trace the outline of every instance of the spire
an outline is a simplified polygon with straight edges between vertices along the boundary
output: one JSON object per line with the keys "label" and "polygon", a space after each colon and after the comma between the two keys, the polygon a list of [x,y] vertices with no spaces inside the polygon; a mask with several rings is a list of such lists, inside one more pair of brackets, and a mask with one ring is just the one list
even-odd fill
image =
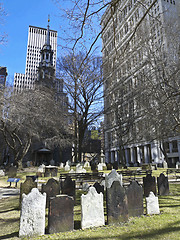
{"label": "spire", "polygon": [[47,46],[50,45],[50,38],[49,25],[50,19],[50,15],[48,15],[48,22],[47,31],[46,40],[46,44]]}

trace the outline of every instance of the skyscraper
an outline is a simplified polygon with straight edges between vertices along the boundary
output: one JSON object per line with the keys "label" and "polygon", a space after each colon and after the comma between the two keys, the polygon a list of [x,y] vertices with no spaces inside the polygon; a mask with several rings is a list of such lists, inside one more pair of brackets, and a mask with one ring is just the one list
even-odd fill
{"label": "skyscraper", "polygon": [[[154,82],[160,84],[175,69],[178,64],[178,54],[180,37],[180,4],[178,0],[146,0],[142,1],[132,0],[122,0],[120,1],[112,1],[112,5],[109,6],[101,19],[103,48],[102,47],[103,59],[104,90],[105,120],[105,149],[106,161],[112,163],[116,161],[128,165],[143,163],[149,163],[153,161],[157,163],[162,163],[164,159],[164,155],[160,149],[160,139],[150,138],[154,129],[145,118],[145,112],[142,106],[145,101],[150,102],[146,98],[142,99],[143,95],[141,90],[138,96],[137,89],[145,85],[149,87],[150,83]],[[177,161],[180,161],[180,136],[175,136],[171,137],[163,140],[168,142],[167,153],[169,161],[174,166]],[[158,131],[161,127],[164,130],[169,127],[163,121],[164,125],[159,127]],[[176,75],[169,77],[169,80],[174,81]],[[158,102],[153,98],[154,105]],[[147,105],[146,112],[151,108]],[[157,121],[155,125],[157,131],[157,125]]]}
{"label": "skyscraper", "polygon": [[[37,72],[41,56],[41,51],[46,41],[47,31],[47,29],[33,26],[29,26],[28,39],[27,50],[26,59],[26,63],[25,74],[19,73],[15,73],[14,76],[14,89],[17,93],[18,92],[24,89],[33,89],[34,87],[35,81],[36,81],[38,77],[38,73]],[[50,43],[53,53],[53,58],[52,60],[54,68],[56,68],[57,45],[57,31],[51,30],[49,30],[50,38]]]}

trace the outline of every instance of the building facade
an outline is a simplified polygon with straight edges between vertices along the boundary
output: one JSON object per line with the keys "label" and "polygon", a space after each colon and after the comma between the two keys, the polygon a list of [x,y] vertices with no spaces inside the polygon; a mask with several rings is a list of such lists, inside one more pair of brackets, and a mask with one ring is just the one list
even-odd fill
{"label": "building facade", "polygon": [[112,2],[112,5],[108,7],[101,20],[102,32],[102,40],[103,44],[102,48],[103,60],[104,90],[104,100],[105,112],[104,121],[105,143],[105,162],[113,162],[117,161],[128,166],[154,162],[161,164],[166,159],[161,149],[166,145],[167,155],[169,159],[170,166],[175,166],[176,162],[180,160],[180,136],[174,136],[163,138],[163,145],[159,138],[155,138],[149,133],[154,131],[150,131],[149,121],[145,117],[145,112],[149,110],[149,105],[142,109],[140,105],[140,97],[142,102],[143,92],[137,93],[142,90],[139,85],[146,86],[152,82],[160,81],[162,75],[157,75],[157,67],[160,62],[155,62],[155,57],[160,59],[160,55],[165,54],[164,60],[166,58],[174,65],[178,63],[179,59],[178,51],[180,39],[180,2],[176,0],[159,0],[155,1],[151,0],[138,1],[134,0],[123,0]]}
{"label": "building facade", "polygon": [[7,73],[7,68],[5,67],[1,67],[0,65],[0,87],[5,87],[6,82],[6,78],[8,74]]}
{"label": "building facade", "polygon": [[[18,92],[24,89],[33,89],[35,85],[35,81],[37,81],[38,77],[38,70],[39,64],[41,60],[41,51],[46,41],[47,31],[47,29],[33,26],[29,26],[28,37],[27,50],[26,59],[26,63],[25,74],[19,73],[15,73],[14,76],[14,89],[17,93]],[[51,30],[49,30],[50,39],[50,43],[53,53],[53,58],[52,60],[54,68],[56,69],[57,46],[57,31]]]}

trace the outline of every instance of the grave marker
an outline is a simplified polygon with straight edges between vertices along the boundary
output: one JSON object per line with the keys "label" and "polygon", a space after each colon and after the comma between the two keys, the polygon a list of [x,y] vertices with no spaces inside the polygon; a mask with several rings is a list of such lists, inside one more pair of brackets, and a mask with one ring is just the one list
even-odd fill
{"label": "grave marker", "polygon": [[155,177],[151,176],[151,174],[147,174],[147,176],[145,177],[143,177],[143,182],[144,192],[144,196],[148,197],[150,192],[152,191],[156,196],[156,181]]}
{"label": "grave marker", "polygon": [[159,208],[158,197],[155,196],[153,192],[150,192],[149,196],[147,197],[146,198],[146,206],[147,214],[151,215],[154,214],[159,214],[160,212]]}
{"label": "grave marker", "polygon": [[65,195],[58,195],[55,197],[51,197],[50,200],[49,208],[48,221],[48,230],[50,234],[61,232],[70,231],[74,229],[74,211],[73,213],[74,206],[74,202],[73,197],[72,197]]}
{"label": "grave marker", "polygon": [[158,194],[161,195],[169,195],[169,188],[168,177],[165,177],[165,176],[162,172],[158,178],[157,178]]}
{"label": "grave marker", "polygon": [[82,213],[81,220],[81,225],[82,229],[93,227],[97,227],[101,226],[105,224],[104,215],[103,196],[103,195],[101,192],[99,195],[94,187],[90,187],[88,192],[85,196],[84,193],[81,197],[81,215]]}
{"label": "grave marker", "polygon": [[137,181],[133,180],[129,186],[128,187],[126,191],[128,206],[128,213],[129,217],[133,217],[143,215],[144,208],[143,207],[143,189],[139,184]]}
{"label": "grave marker", "polygon": [[47,183],[42,185],[42,193],[44,193],[45,192],[47,196],[46,201],[46,207],[49,207],[49,203],[50,197],[55,197],[55,196],[60,194],[60,189],[59,182],[52,178],[50,179],[49,179]]}
{"label": "grave marker", "polygon": [[127,197],[125,193],[125,189],[121,186],[119,181],[114,181],[111,186],[112,187],[107,188],[106,193],[107,214],[107,220],[108,224],[113,224],[123,222],[128,220],[128,210],[127,201]]}
{"label": "grave marker", "polygon": [[46,193],[42,194],[41,194],[37,188],[33,188],[31,192],[27,195],[23,194],[21,213],[20,218],[20,222],[19,237],[28,236],[28,237],[36,235],[43,235],[45,232],[45,211],[46,197]]}

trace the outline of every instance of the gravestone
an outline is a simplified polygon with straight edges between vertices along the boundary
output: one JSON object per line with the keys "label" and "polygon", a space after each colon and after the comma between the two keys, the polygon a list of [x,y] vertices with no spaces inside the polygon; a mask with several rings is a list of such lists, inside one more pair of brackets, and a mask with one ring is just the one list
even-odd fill
{"label": "gravestone", "polygon": [[152,191],[156,196],[156,181],[155,177],[151,176],[151,174],[147,174],[147,176],[145,177],[143,177],[143,184],[144,192],[144,196],[148,197],[150,192]]}
{"label": "gravestone", "polygon": [[91,171],[95,172],[99,171],[97,169],[97,163],[92,161],[91,161],[91,166],[90,164],[91,168]]}
{"label": "gravestone", "polygon": [[98,171],[103,171],[103,166],[100,162],[97,167]]}
{"label": "gravestone", "polygon": [[82,169],[82,166],[78,164],[76,167],[76,173],[86,173],[86,171],[83,167]]}
{"label": "gravestone", "polygon": [[13,166],[10,166],[8,170],[7,169],[7,174],[5,175],[8,175],[8,178],[15,178],[17,173],[17,167]]}
{"label": "gravestone", "polygon": [[81,199],[81,225],[82,229],[93,227],[97,227],[101,226],[105,224],[104,215],[103,196],[103,194],[101,193],[99,194],[97,193],[95,188],[94,187],[90,187],[88,192],[86,195],[82,194]]}
{"label": "gravestone", "polygon": [[22,194],[26,194],[26,195],[30,193],[33,188],[37,188],[37,182],[34,182],[32,178],[27,178],[24,183],[21,183],[20,186],[20,206],[21,204],[22,198]]}
{"label": "gravestone", "polygon": [[75,181],[72,180],[70,176],[67,176],[65,180],[60,182],[61,186],[60,184],[61,190],[61,194],[65,194],[69,196],[72,196],[74,199],[75,201]]}
{"label": "gravestone", "polygon": [[52,158],[50,161],[50,165],[53,166],[55,165],[55,162]]}
{"label": "gravestone", "polygon": [[159,214],[160,212],[159,208],[158,197],[155,196],[153,192],[150,192],[149,197],[146,197],[146,206],[147,214],[151,215],[154,214]]}
{"label": "gravestone", "polygon": [[44,176],[47,177],[56,177],[58,172],[58,168],[55,166],[47,166],[46,165],[45,170]]}
{"label": "gravestone", "polygon": [[89,168],[90,166],[89,162],[87,160],[84,164],[84,168]]}
{"label": "gravestone", "polygon": [[128,187],[126,191],[128,206],[128,213],[129,217],[133,217],[143,215],[143,209],[144,211],[143,204],[143,189],[139,184],[137,181],[133,180]]}
{"label": "gravestone", "polygon": [[99,195],[100,192],[104,194],[104,186],[101,185],[97,182],[95,182],[93,186],[96,190]]}
{"label": "gravestone", "polygon": [[117,161],[112,164],[113,168],[113,169],[118,170],[118,162]]}
{"label": "gravestone", "polygon": [[158,194],[161,195],[169,195],[169,188],[168,177],[165,177],[165,176],[162,172],[158,178],[157,178]]}
{"label": "gravestone", "polygon": [[50,179],[49,179],[47,183],[42,185],[42,193],[44,193],[45,192],[47,197],[46,200],[46,205],[47,209],[49,207],[49,203],[50,197],[55,197],[55,196],[60,194],[60,189],[59,182],[52,178]]}
{"label": "gravestone", "polygon": [[70,171],[70,167],[68,163],[68,162],[67,160],[64,170],[66,171]]}
{"label": "gravestone", "polygon": [[0,170],[0,176],[5,176],[5,172],[2,170]]}
{"label": "gravestone", "polygon": [[107,170],[112,170],[112,164],[111,163],[107,163]]}
{"label": "gravestone", "polygon": [[61,161],[60,165],[60,169],[63,169],[64,167],[64,165]]}
{"label": "gravestone", "polygon": [[164,159],[163,164],[163,168],[167,169],[168,167],[168,165],[166,161]]}
{"label": "gravestone", "polygon": [[88,183],[83,183],[82,188],[83,191],[87,192],[90,186]]}
{"label": "gravestone", "polygon": [[20,222],[19,237],[23,237],[27,236],[30,237],[36,235],[43,235],[45,232],[45,211],[46,197],[46,193],[42,194],[41,194],[37,188],[33,188],[31,192],[27,195],[23,193],[22,205],[21,209]]}
{"label": "gravestone", "polygon": [[71,231],[74,229],[74,211],[73,213],[74,206],[74,202],[73,197],[72,197],[65,195],[58,195],[55,197],[51,197],[50,200],[48,218],[48,230],[50,234],[56,233],[60,232]]}
{"label": "gravestone", "polygon": [[110,173],[105,175],[105,184],[107,188],[110,188],[113,182],[115,181],[119,181],[121,186],[122,186],[122,174],[118,174],[114,168]]}
{"label": "gravestone", "polygon": [[111,186],[111,187],[106,189],[106,196],[107,214],[107,220],[108,224],[114,224],[126,221],[128,220],[128,210],[127,201],[127,197],[125,193],[125,190],[121,185],[119,181],[114,181]]}
{"label": "gravestone", "polygon": [[180,162],[177,162],[176,165],[176,169],[180,169]]}

